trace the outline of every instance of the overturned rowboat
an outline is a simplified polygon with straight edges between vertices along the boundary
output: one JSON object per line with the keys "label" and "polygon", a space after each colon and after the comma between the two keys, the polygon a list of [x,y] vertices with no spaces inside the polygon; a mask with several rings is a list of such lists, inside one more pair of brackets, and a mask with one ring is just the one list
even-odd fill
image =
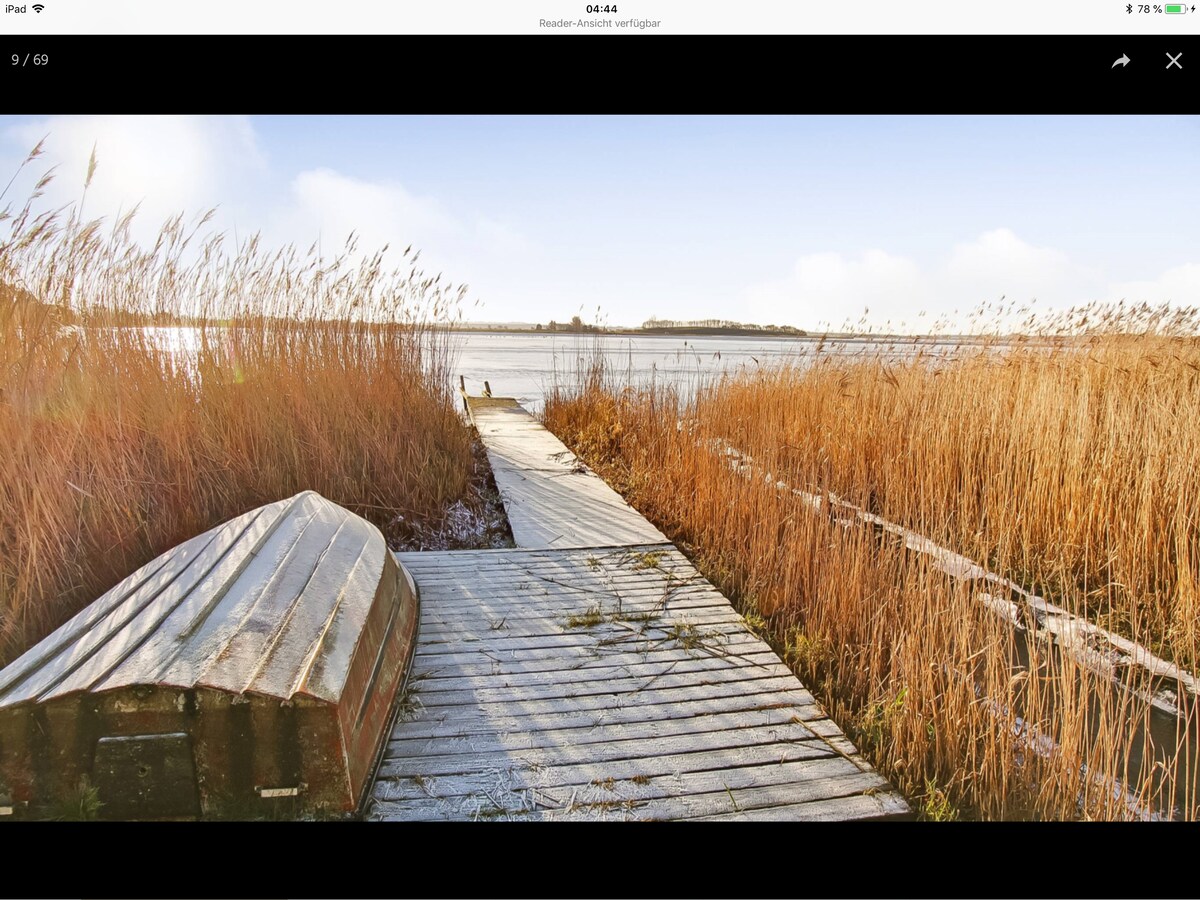
{"label": "overturned rowboat", "polygon": [[0,672],[0,812],[19,817],[41,815],[87,790],[97,792],[102,816],[113,818],[257,817],[352,814],[368,787],[411,659],[418,624],[417,589],[373,525],[311,491],[249,512],[181,544],[139,569]]}

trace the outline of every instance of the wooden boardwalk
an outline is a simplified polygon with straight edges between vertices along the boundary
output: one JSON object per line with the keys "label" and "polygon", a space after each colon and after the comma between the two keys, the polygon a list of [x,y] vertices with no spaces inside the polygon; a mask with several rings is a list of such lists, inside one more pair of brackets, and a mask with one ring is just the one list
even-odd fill
{"label": "wooden boardwalk", "polygon": [[470,398],[471,415],[482,440],[518,546],[529,548],[565,548],[668,543],[668,539],[572,453],[522,407],[508,398]]}
{"label": "wooden boardwalk", "polygon": [[374,786],[369,818],[388,820],[469,819],[755,819],[826,820],[892,817],[909,813],[903,799],[871,768],[795,676],[682,554],[516,404],[471,403],[511,519],[519,549],[399,554],[420,589],[421,630],[407,692]]}

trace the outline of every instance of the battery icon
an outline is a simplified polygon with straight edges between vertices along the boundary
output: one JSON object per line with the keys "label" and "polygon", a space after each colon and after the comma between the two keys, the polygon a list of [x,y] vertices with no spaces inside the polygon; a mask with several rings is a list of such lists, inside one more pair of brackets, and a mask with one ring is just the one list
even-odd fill
{"label": "battery icon", "polygon": [[1166,4],[1164,8],[1167,14],[1186,14],[1188,10],[1187,6],[1183,4]]}

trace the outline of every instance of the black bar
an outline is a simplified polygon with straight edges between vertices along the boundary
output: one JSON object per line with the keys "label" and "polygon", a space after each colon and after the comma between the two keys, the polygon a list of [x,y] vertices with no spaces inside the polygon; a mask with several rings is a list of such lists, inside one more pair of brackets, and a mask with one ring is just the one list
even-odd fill
{"label": "black bar", "polygon": [[[1196,36],[833,36],[689,37],[650,35],[511,36],[507,37],[400,36],[0,36],[1,86],[9,113],[490,113],[1196,113],[1200,41]],[[1180,67],[1168,68],[1170,56],[1181,53]],[[1129,65],[1111,65],[1128,55]]]}

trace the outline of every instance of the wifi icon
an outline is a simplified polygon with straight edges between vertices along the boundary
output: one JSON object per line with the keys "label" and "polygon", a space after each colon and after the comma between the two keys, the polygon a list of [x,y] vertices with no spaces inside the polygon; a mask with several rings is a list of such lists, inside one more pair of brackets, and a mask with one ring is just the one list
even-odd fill
{"label": "wifi icon", "polygon": [[32,5],[32,9],[36,12],[40,14],[44,8],[44,4],[37,3]]}

